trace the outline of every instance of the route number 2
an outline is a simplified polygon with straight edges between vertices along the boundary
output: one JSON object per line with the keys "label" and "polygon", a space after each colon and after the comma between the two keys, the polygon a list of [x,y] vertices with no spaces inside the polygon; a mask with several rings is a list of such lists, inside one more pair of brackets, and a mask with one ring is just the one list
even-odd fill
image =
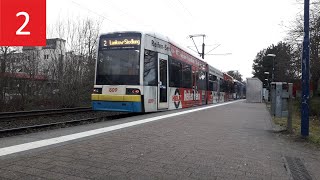
{"label": "route number 2", "polygon": [[21,27],[16,31],[16,35],[28,35],[32,34],[28,31],[23,32],[22,30],[25,28],[29,21],[29,14],[26,12],[20,12],[15,15],[18,17],[21,15],[25,16],[25,20]]}

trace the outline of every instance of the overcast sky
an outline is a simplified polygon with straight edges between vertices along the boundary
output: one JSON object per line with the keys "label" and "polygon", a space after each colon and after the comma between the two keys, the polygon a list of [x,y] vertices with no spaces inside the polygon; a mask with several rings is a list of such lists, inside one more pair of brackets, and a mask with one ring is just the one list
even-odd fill
{"label": "overcast sky", "polygon": [[[205,40],[207,52],[218,45],[220,46],[210,53],[216,54],[233,53],[230,55],[216,55],[206,56],[205,59],[209,64],[223,71],[233,70],[237,70],[246,78],[252,76],[252,66],[253,60],[258,52],[272,44],[275,44],[285,38],[287,30],[284,25],[289,25],[289,22],[294,20],[297,14],[301,12],[303,5],[296,2],[296,0],[134,0],[66,0],[59,2],[55,0],[47,0],[47,23],[49,26],[53,24],[58,20],[66,17],[70,18],[89,17],[103,20],[102,28],[102,32],[133,30],[153,31],[167,36],[181,46],[187,48],[187,46],[194,46],[192,40],[188,36],[194,34],[204,34],[207,36]],[[198,44],[201,45],[200,39],[196,39]]]}

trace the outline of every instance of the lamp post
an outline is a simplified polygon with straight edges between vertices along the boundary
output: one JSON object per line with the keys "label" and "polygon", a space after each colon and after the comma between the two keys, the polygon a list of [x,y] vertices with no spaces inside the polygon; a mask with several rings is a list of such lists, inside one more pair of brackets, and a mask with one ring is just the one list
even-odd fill
{"label": "lamp post", "polygon": [[271,73],[267,72],[264,72],[264,74],[268,75],[268,78],[264,80],[268,81],[267,82],[268,88],[270,88],[269,85],[269,74]]}
{"label": "lamp post", "polygon": [[274,82],[274,60],[276,56],[275,54],[267,54],[268,57],[273,57],[272,60],[273,64],[272,62],[273,65],[272,66],[272,82]]}
{"label": "lamp post", "polygon": [[269,87],[269,81],[268,83],[269,79],[266,78],[265,80],[267,84],[266,83],[267,87],[268,89]]}

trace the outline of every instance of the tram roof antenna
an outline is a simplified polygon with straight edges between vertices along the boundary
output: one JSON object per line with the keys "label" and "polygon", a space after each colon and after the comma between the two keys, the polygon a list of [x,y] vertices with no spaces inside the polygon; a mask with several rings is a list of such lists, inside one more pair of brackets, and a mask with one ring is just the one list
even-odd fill
{"label": "tram roof antenna", "polygon": [[[191,38],[197,51],[194,50],[190,47],[192,46],[186,46],[190,49],[195,52],[199,54],[202,59],[204,59],[204,56],[207,55],[220,55],[224,56],[226,55],[230,55],[233,53],[228,53],[212,54],[208,54],[220,46],[222,45],[220,44],[219,44],[214,47],[209,51],[206,54],[205,51],[205,46],[206,46],[204,42],[204,38],[207,36],[204,34],[195,34],[193,35],[189,35],[189,38]],[[195,37],[202,37],[203,39],[202,48],[202,52],[199,52],[198,46],[196,44],[193,38]]]}
{"label": "tram roof antenna", "polygon": [[[200,56],[200,58],[201,56],[203,60],[204,58],[204,54],[205,56],[204,51],[205,46],[204,42],[204,38],[207,36],[204,34],[196,34],[194,35],[189,35],[189,38],[191,38],[196,48],[197,52]],[[203,37],[202,52],[199,52],[198,48],[193,38],[194,37],[201,37],[202,36]]]}
{"label": "tram roof antenna", "polygon": [[206,35],[204,34],[197,34],[193,35],[189,35],[189,38],[197,37],[201,36],[206,37]]}
{"label": "tram roof antenna", "polygon": [[187,46],[187,48],[188,48],[194,52],[196,53],[200,53],[198,52],[191,48],[191,47],[195,47],[193,46]]}
{"label": "tram roof antenna", "polygon": [[198,54],[201,56],[201,54],[198,49],[198,47],[197,47],[193,38],[194,37],[190,35],[189,37],[191,38],[196,48]]}

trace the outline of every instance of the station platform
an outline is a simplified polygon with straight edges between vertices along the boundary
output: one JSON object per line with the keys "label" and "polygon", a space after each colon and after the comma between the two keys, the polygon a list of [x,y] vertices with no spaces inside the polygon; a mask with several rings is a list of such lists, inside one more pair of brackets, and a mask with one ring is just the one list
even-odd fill
{"label": "station platform", "polygon": [[301,159],[312,179],[320,178],[320,152],[306,146],[302,143],[296,142],[280,137],[272,131],[273,129],[270,116],[265,105],[258,103],[247,103],[243,100],[214,105],[204,106],[182,110],[152,113],[116,120],[41,132],[0,139],[0,179],[148,179],[277,179],[290,179],[291,173],[285,168],[286,162],[284,157],[297,157]]}

